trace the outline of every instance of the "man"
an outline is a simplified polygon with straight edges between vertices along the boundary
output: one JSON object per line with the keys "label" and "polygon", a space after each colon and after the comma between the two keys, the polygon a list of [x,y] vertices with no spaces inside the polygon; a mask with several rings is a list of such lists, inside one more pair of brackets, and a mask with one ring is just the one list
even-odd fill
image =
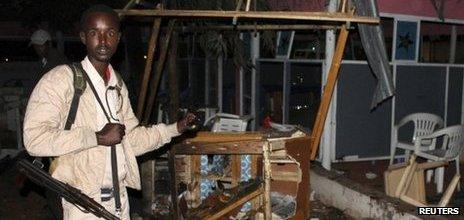
{"label": "man", "polygon": [[41,64],[41,68],[40,77],[45,73],[49,71],[53,68],[59,65],[66,64],[67,60],[66,56],[60,52],[52,45],[51,38],[50,34],[46,31],[42,29],[38,29],[31,35],[31,39],[30,44],[33,48],[36,53],[39,57],[39,60]]}
{"label": "man", "polygon": [[[105,104],[100,105],[90,88],[89,84],[81,96],[74,124],[70,130],[63,130],[73,95],[73,75],[69,66],[63,65],[53,69],[44,75],[35,88],[29,101],[24,123],[24,139],[25,147],[32,156],[56,156],[56,167],[53,172],[52,176],[77,188],[104,206],[109,211],[117,215],[114,195],[107,192],[113,189],[112,179],[111,151],[109,146],[116,145],[118,178],[120,188],[121,208],[120,218],[129,220],[129,207],[126,187],[140,189],[140,177],[135,157],[158,148],[166,143],[170,142],[171,138],[183,132],[194,119],[195,115],[189,114],[178,122],[170,125],[160,124],[149,127],[138,126],[139,122],[135,116],[130,105],[127,88],[124,84],[118,89],[118,77],[109,63],[112,56],[116,51],[120,38],[118,15],[110,7],[99,5],[91,8],[84,12],[81,19],[81,28],[80,37],[87,50],[87,56],[81,63],[101,100]],[[84,213],[78,208],[64,200],[63,205],[63,219],[97,219],[92,214]],[[107,112],[109,123],[102,108]]]}

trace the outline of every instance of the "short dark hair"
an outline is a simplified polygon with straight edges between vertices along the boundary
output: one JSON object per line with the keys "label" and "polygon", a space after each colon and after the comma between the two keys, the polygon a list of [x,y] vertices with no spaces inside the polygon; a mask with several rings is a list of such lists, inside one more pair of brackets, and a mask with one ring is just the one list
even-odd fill
{"label": "short dark hair", "polygon": [[104,13],[108,14],[112,16],[119,22],[120,20],[118,15],[114,9],[106,5],[101,4],[97,4],[92,6],[83,12],[83,13],[80,20],[80,29],[83,30],[85,29],[85,26],[89,17],[92,13]]}

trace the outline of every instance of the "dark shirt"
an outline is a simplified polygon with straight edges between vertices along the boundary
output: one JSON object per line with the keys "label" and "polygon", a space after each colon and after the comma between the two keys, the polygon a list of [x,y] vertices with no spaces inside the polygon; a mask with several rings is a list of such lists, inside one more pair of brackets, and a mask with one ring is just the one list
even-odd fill
{"label": "dark shirt", "polygon": [[66,56],[60,52],[55,48],[54,47],[50,47],[46,59],[46,64],[43,66],[42,67],[40,77],[55,67],[59,65],[65,64],[68,63]]}
{"label": "dark shirt", "polygon": [[55,48],[54,47],[50,47],[46,58],[46,62],[44,66],[42,59],[42,58],[38,61],[40,68],[38,72],[32,76],[32,87],[28,88],[27,89],[27,95],[29,96],[32,91],[32,90],[42,77],[45,73],[49,72],[49,71],[57,66],[68,63],[68,61],[65,55],[60,52]]}

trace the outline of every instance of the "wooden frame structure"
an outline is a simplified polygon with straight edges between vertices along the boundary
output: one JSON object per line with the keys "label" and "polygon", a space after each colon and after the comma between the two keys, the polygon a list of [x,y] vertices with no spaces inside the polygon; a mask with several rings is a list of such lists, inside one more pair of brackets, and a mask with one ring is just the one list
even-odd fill
{"label": "wooden frame structure", "polygon": [[[151,114],[152,108],[156,94],[157,87],[161,78],[161,74],[159,74],[153,84],[155,89],[153,93],[148,97],[148,104],[145,106],[148,83],[150,79],[151,68],[158,38],[161,20],[163,18],[171,19],[176,18],[188,18],[235,19],[262,20],[269,23],[276,21],[288,20],[299,21],[313,21],[333,23],[337,23],[340,28],[340,33],[338,37],[335,53],[331,65],[323,95],[311,136],[313,139],[310,158],[314,161],[317,150],[330,103],[337,79],[349,30],[348,29],[352,22],[361,23],[378,24],[381,19],[370,17],[354,15],[354,10],[346,12],[346,0],[340,12],[328,13],[330,12],[295,12],[273,11],[223,11],[201,10],[165,10],[161,9],[151,10],[117,10],[120,16],[154,17],[154,22],[149,43],[148,55],[139,96],[137,111],[137,116],[141,119],[142,123],[147,123]],[[172,31],[168,31],[166,39],[165,47],[161,52],[160,60],[157,67],[158,74],[162,72],[170,38],[170,34]],[[289,30],[283,25],[271,27],[276,29],[280,28]],[[169,22],[169,30],[173,29],[173,23]]]}
{"label": "wooden frame structure", "polygon": [[[350,25],[352,22],[361,23],[378,24],[381,19],[372,17],[358,16],[354,15],[354,10],[347,11],[346,6],[346,0],[343,1],[341,11],[332,13],[326,12],[298,12],[276,11],[248,11],[250,0],[247,0],[247,11],[239,11],[241,0],[236,11],[189,10],[166,10],[162,9],[148,10],[132,10],[128,9],[132,1],[122,10],[116,10],[122,16],[152,17],[154,20],[152,31],[149,42],[147,59],[139,96],[137,108],[137,117],[141,120],[142,124],[148,123],[156,96],[158,85],[161,79],[172,30],[174,26],[173,19],[199,18],[205,18],[229,21],[232,19],[235,27],[238,19],[251,22],[258,20],[263,21],[264,25],[260,25],[261,29],[289,30],[294,29],[312,28],[321,29],[333,27],[340,30],[338,37],[335,53],[333,58],[321,101],[311,135],[309,159],[314,160],[316,155],[327,114],[337,80]],[[151,68],[160,32],[161,19],[170,19],[165,46],[161,48],[160,57],[157,67],[157,75],[156,80],[153,80],[151,88],[154,88],[147,99],[148,86],[150,79]],[[294,21],[317,22],[317,24],[312,25],[306,24],[302,25],[288,24],[290,25],[272,24],[277,21]],[[153,176],[153,163],[146,168]],[[217,29],[229,29],[229,26],[218,26]],[[249,25],[242,29],[250,29],[253,27]],[[142,177],[145,176],[142,170]],[[258,30],[257,26],[253,29]]]}
{"label": "wooden frame structure", "polygon": [[[270,192],[270,170],[269,172],[270,164],[269,158],[270,152],[270,144],[263,140],[252,140],[250,141],[224,142],[200,143],[189,143],[173,146],[169,153],[169,162],[168,162],[172,180],[171,186],[172,212],[174,219],[180,219],[178,207],[177,194],[178,194],[175,170],[175,155],[191,155],[214,154],[218,154],[218,151],[221,151],[221,154],[238,155],[263,155],[263,163],[264,171],[263,178],[264,182],[263,186],[253,190],[252,196],[248,195],[229,205],[224,210],[218,210],[217,213],[211,213],[200,219],[217,219],[242,204],[264,193],[264,208],[265,216],[270,216],[271,209],[270,198],[270,194],[266,194],[266,192]],[[200,168],[198,166],[193,168],[194,169]]]}
{"label": "wooden frame structure", "polygon": [[[171,184],[171,198],[173,202],[172,212],[174,219],[179,219],[178,196],[175,162],[176,155],[192,155],[190,167],[190,175],[194,176],[199,175],[200,169],[200,155],[209,154],[232,155],[252,155],[251,172],[255,179],[261,179],[263,184],[257,183],[259,186],[249,190],[247,194],[243,194],[232,201],[222,206],[206,212],[199,216],[189,216],[193,219],[217,219],[233,210],[251,199],[261,196],[264,218],[269,220],[272,216],[271,207],[271,179],[273,184],[280,182],[284,184],[289,184],[294,181],[297,185],[296,196],[296,206],[295,219],[309,219],[309,187],[310,183],[309,178],[309,160],[306,158],[310,150],[308,141],[309,137],[305,135],[290,136],[286,135],[282,137],[273,135],[272,133],[260,132],[226,133],[217,133],[203,132],[193,139],[188,139],[182,143],[173,146],[169,153],[169,166],[171,179],[175,180]],[[240,178],[240,160],[236,161],[232,159],[231,164],[231,180],[232,186],[242,185],[237,182]],[[283,171],[272,170],[272,165],[292,164],[299,164],[301,172],[295,173],[291,173]],[[238,171],[234,173],[234,167],[238,165]],[[259,155],[262,159],[262,164],[258,159]],[[262,171],[258,170],[258,167],[262,167]],[[285,155],[281,155],[283,151]]]}

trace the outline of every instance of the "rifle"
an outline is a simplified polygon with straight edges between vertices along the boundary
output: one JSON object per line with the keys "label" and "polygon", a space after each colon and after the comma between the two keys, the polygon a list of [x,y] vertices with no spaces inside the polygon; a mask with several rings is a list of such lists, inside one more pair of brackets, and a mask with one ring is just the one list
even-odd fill
{"label": "rifle", "polygon": [[23,173],[30,178],[33,182],[46,188],[56,193],[67,200],[69,202],[75,205],[79,208],[82,207],[84,212],[86,211],[91,213],[98,217],[103,218],[109,220],[119,220],[119,218],[109,212],[102,206],[94,200],[81,192],[80,190],[73,187],[68,184],[64,183],[53,178],[49,174],[30,162],[23,159],[18,162],[19,171]]}

